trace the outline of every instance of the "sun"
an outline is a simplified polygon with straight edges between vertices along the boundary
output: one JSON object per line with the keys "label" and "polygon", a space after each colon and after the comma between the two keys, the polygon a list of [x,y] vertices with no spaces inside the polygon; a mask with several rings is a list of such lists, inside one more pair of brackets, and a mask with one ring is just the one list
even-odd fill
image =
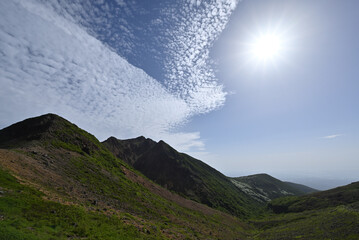
{"label": "sun", "polygon": [[260,34],[253,39],[250,45],[250,53],[254,59],[258,61],[263,62],[273,61],[281,55],[283,48],[283,41],[282,37],[278,34],[274,33],[266,33],[264,34]]}

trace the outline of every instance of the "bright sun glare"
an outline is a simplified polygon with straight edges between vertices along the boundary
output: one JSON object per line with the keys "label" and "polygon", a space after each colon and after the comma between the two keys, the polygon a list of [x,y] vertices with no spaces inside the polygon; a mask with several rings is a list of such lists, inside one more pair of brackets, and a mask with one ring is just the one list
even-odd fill
{"label": "bright sun glare", "polygon": [[251,53],[256,60],[263,61],[265,62],[269,60],[273,60],[280,55],[283,45],[283,44],[282,40],[280,36],[274,33],[267,33],[256,37],[252,43],[250,47],[251,49],[250,48]]}

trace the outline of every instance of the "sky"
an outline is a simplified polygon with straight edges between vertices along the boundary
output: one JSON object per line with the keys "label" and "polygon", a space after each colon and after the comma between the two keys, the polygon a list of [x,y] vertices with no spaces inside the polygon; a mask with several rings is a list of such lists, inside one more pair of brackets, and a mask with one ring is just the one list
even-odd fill
{"label": "sky", "polygon": [[[358,181],[359,159],[359,81],[359,28],[359,2],[355,0],[242,0],[187,0],[175,1],[155,0],[151,1],[139,0],[2,0],[0,6],[0,129],[20,120],[51,112],[58,114],[93,134],[101,141],[112,135],[122,140],[142,135],[158,141],[162,139],[177,149],[200,159],[228,176],[239,176],[265,172],[284,180],[294,181],[323,189]],[[272,39],[279,41],[277,47],[265,45]],[[264,51],[276,52],[270,56],[262,56]],[[258,49],[258,39],[266,44]]]}

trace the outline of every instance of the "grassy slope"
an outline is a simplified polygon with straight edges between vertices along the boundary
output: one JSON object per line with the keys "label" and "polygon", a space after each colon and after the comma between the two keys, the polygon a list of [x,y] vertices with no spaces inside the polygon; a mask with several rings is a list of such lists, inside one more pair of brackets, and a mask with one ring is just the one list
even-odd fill
{"label": "grassy slope", "polygon": [[338,240],[354,240],[359,239],[359,203],[355,204],[352,204],[315,210],[305,211],[298,213],[291,213],[270,215],[260,220],[253,221],[254,226],[257,228],[257,232],[253,234],[253,239],[260,240],[284,240],[295,239]]}
{"label": "grassy slope", "polygon": [[93,211],[89,211],[83,206],[66,205],[51,201],[47,201],[42,198],[44,194],[32,188],[22,185],[10,174],[2,169],[0,169],[0,181],[2,193],[0,199],[0,239],[59,239],[80,238],[103,239],[155,239],[156,237],[137,230],[136,226],[125,224],[119,217],[113,216],[108,216],[98,212]]}
{"label": "grassy slope", "polygon": [[272,201],[269,206],[273,211],[277,213],[288,212],[301,212],[307,210],[312,210],[338,206],[341,205],[354,203],[359,201],[359,181],[354,183],[322,192],[313,193],[305,196],[299,197],[289,197],[277,199]]}
{"label": "grassy slope", "polygon": [[136,152],[136,154],[132,154],[132,158],[127,160],[138,170],[146,176],[160,185],[185,197],[207,205],[225,212],[244,218],[258,214],[260,207],[260,203],[252,199],[237,188],[221,173],[204,163],[185,154],[178,152],[163,141],[157,143],[142,137],[128,140],[117,140],[113,138],[108,139],[103,143],[117,156],[122,157],[124,152]]}
{"label": "grassy slope", "polygon": [[[12,134],[11,141],[5,139],[3,130],[0,131],[0,145],[12,150],[0,150],[0,239],[76,239],[80,238],[97,239],[250,239],[359,239],[359,224],[358,183],[352,184],[348,186],[314,194],[308,196],[279,199],[271,202],[289,206],[300,206],[300,212],[293,213],[269,214],[260,219],[250,221],[255,228],[249,227],[235,218],[177,196],[154,184],[103,148],[96,138],[66,121],[61,120],[41,134],[25,130],[29,134],[24,138]],[[314,199],[318,204],[313,205],[308,199]],[[169,201],[170,198],[176,198],[176,201]],[[21,128],[18,133],[25,132]],[[187,201],[187,208],[183,203]]]}
{"label": "grassy slope", "polygon": [[359,239],[359,181],[349,185],[321,192],[313,193],[309,195],[297,197],[286,197],[273,200],[267,205],[278,214],[271,214],[262,219],[253,221],[254,226],[256,226],[258,232],[254,235],[253,239],[338,239]]}
{"label": "grassy slope", "polygon": [[[0,132],[1,145],[13,151],[1,150],[1,166],[6,169],[10,169],[13,175],[18,176],[30,188],[19,184],[4,171],[0,172],[10,181],[8,186],[1,180],[1,187],[6,189],[4,196],[0,198],[1,214],[6,221],[2,221],[4,234],[20,236],[30,236],[43,239],[58,238],[69,236],[110,239],[109,234],[115,231],[114,236],[125,238],[156,238],[193,239],[197,238],[206,239],[234,239],[244,235],[246,226],[237,219],[233,217],[211,209],[200,206],[195,211],[197,205],[193,202],[193,208],[186,208],[155,194],[141,184],[132,181],[126,174],[141,176],[122,161],[114,157],[96,138],[63,119],[52,115],[46,115],[22,124],[13,126],[13,130],[5,129]],[[17,206],[15,199],[23,203]],[[31,130],[35,122],[36,129]],[[19,192],[16,188],[25,188]],[[101,230],[107,228],[113,230],[109,231]],[[42,122],[39,127],[36,122]],[[23,137],[22,132],[28,134]],[[147,185],[151,184],[147,179]]]}

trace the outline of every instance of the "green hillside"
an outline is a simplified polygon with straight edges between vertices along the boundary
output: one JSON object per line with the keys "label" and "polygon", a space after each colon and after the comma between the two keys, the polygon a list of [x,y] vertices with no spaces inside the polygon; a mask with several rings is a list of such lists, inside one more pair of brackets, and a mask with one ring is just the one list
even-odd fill
{"label": "green hillside", "polygon": [[[17,239],[240,239],[267,240],[308,239],[359,239],[359,182],[327,191],[311,193],[307,195],[283,197],[270,201],[265,210],[248,192],[239,190],[227,177],[200,161],[178,152],[162,141],[157,143],[149,139],[142,137],[119,143],[117,139],[112,139],[113,149],[117,151],[116,158],[108,149],[110,145],[100,143],[95,137],[59,116],[51,114],[22,121],[0,131],[0,240]],[[282,190],[289,185],[263,173],[246,179],[245,183],[270,192]],[[229,212],[244,217],[240,219],[224,212]],[[303,186],[293,185],[303,192]],[[211,206],[224,211],[219,211],[207,206]],[[152,177],[153,181],[147,178],[144,174]],[[143,174],[133,168],[141,169]],[[121,153],[126,162],[120,158]],[[208,205],[197,203],[202,201]],[[167,187],[162,187],[155,182]],[[117,148],[118,144],[123,148]],[[179,192],[181,196],[173,192]]]}
{"label": "green hillside", "polygon": [[156,239],[156,235],[148,235],[144,231],[140,231],[133,225],[126,224],[122,219],[127,215],[107,215],[100,211],[90,211],[87,206],[79,205],[69,205],[43,199],[46,194],[22,184],[8,172],[0,168],[0,182],[1,186],[0,205],[0,213],[1,217],[0,226],[0,239],[77,239],[81,238],[102,239]]}
{"label": "green hillside", "polygon": [[135,152],[128,158],[127,162],[131,163],[133,167],[155,182],[166,188],[192,200],[205,204],[209,206],[243,218],[257,214],[260,209],[260,202],[252,199],[238,188],[225,176],[216,170],[201,161],[179,152],[174,149],[163,141],[156,142],[142,137],[128,140],[116,140],[112,137],[103,143],[119,158],[123,158],[126,152]]}
{"label": "green hillside", "polygon": [[341,205],[336,207],[332,207],[315,210],[305,211],[297,213],[290,213],[271,215],[258,220],[253,220],[252,224],[257,229],[251,238],[257,240],[279,240],[302,239],[309,240],[313,239],[318,240],[354,240],[359,239],[359,206],[358,202],[355,204]]}
{"label": "green hillside", "polygon": [[334,207],[342,205],[355,203],[359,201],[359,182],[355,182],[348,185],[325,191],[315,193],[300,197],[289,197],[277,199],[269,203],[269,207],[276,213],[289,212],[300,212],[308,210],[313,210],[331,207]]}
{"label": "green hillside", "polygon": [[239,236],[245,237],[248,226],[234,217],[181,197],[172,193],[148,180],[121,160],[113,156],[95,137],[60,117],[50,114],[20,122],[0,131],[0,155],[1,179],[0,183],[1,191],[0,203],[1,229],[0,239],[123,239],[233,239]]}
{"label": "green hillside", "polygon": [[359,239],[359,181],[349,185],[321,192],[318,192],[303,196],[293,196],[276,199],[270,202],[267,206],[276,214],[271,214],[261,219],[253,220],[252,224],[257,228],[257,233],[253,235],[253,239],[271,239],[275,240],[282,239],[329,239],[334,240],[353,239]]}

